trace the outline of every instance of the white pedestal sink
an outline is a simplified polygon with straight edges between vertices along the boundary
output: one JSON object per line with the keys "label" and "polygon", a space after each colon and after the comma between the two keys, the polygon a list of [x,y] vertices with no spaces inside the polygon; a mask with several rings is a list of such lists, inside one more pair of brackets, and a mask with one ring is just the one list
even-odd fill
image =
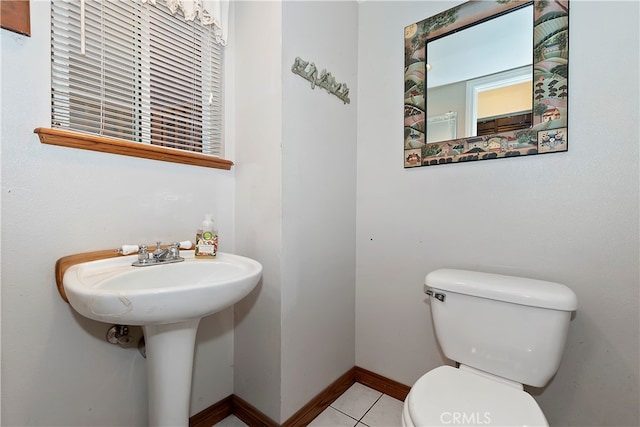
{"label": "white pedestal sink", "polygon": [[132,268],[131,263],[137,259],[135,255],[85,262],[73,265],[66,270],[62,280],[66,296],[72,307],[82,315],[91,319],[112,324],[140,325],[144,330],[148,368],[149,410],[149,422],[151,426],[188,426],[191,383],[195,338],[200,319],[232,305],[244,297],[257,285],[262,273],[262,265],[250,258],[220,252],[214,260],[194,259],[193,252],[183,253],[184,262]]}

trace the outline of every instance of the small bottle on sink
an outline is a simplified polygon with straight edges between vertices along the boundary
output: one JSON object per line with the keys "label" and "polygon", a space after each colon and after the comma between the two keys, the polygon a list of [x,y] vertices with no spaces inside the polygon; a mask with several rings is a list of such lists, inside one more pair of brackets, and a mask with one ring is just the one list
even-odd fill
{"label": "small bottle on sink", "polygon": [[212,215],[206,214],[201,227],[197,232],[196,236],[195,257],[202,259],[208,259],[215,258],[217,254],[218,238],[218,234],[216,229],[213,224]]}

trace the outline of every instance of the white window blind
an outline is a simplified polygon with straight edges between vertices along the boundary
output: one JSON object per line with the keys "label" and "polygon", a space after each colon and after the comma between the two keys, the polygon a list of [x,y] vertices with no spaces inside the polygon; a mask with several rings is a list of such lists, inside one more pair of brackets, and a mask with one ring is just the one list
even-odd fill
{"label": "white window blind", "polygon": [[213,28],[172,15],[166,8],[144,4],[139,0],[115,1],[79,0],[51,1],[52,103],[52,126],[103,136],[219,156],[222,148],[222,75],[223,47],[217,43]]}

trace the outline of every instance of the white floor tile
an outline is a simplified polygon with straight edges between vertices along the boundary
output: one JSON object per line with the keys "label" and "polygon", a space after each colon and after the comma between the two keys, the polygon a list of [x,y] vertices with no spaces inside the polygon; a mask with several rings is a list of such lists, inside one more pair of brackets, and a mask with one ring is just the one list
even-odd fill
{"label": "white floor tile", "polygon": [[248,427],[248,425],[246,424],[234,415],[230,415],[221,421],[215,424],[214,426],[217,427]]}
{"label": "white floor tile", "polygon": [[358,420],[359,420],[383,394],[359,383],[354,383],[350,388],[331,404],[332,407]]}
{"label": "white floor tile", "polygon": [[403,402],[384,394],[367,413],[360,421],[370,427],[398,427],[402,425],[401,416],[402,418]]}
{"label": "white floor tile", "polygon": [[[400,427],[403,407],[403,402],[356,382],[307,426],[314,427]],[[249,427],[234,415],[231,415],[215,425],[215,427]]]}
{"label": "white floor tile", "polygon": [[317,417],[310,423],[307,425],[310,427],[352,427],[357,424],[357,420],[352,418],[337,410],[331,407],[328,407]]}

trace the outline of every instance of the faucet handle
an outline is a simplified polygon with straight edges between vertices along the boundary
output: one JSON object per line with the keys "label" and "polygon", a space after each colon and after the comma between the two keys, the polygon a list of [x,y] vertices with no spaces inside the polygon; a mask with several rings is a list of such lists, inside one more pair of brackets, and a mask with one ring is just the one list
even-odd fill
{"label": "faucet handle", "polygon": [[169,250],[171,258],[178,258],[180,255],[179,251],[180,243],[178,242],[174,242],[169,246]]}
{"label": "faucet handle", "polygon": [[143,244],[142,243],[139,247],[138,257],[138,261],[144,263],[148,261],[149,257],[147,246]]}

